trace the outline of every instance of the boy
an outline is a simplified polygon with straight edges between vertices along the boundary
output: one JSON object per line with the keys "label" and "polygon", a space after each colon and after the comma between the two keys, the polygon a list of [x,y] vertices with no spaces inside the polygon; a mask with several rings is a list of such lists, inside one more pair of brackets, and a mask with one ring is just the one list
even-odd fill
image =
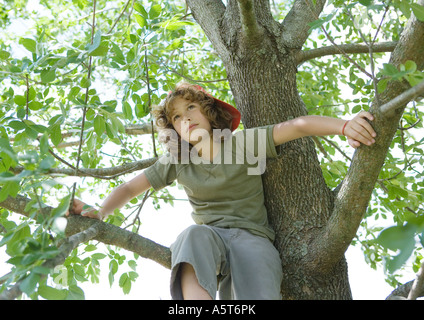
{"label": "boy", "polygon": [[251,171],[253,164],[251,159],[257,159],[260,168],[266,158],[277,157],[275,146],[306,136],[346,134],[350,145],[356,148],[361,144],[372,145],[376,134],[366,119],[373,120],[371,113],[362,112],[349,121],[317,116],[305,116],[277,124],[243,131],[230,136],[224,132],[236,130],[240,121],[240,113],[232,106],[209,95],[199,86],[182,84],[169,94],[162,105],[155,107],[153,111],[158,128],[169,133],[161,137],[169,152],[138,176],[118,187],[107,197],[99,210],[91,209],[82,212],[83,203],[75,199],[73,211],[88,217],[101,219],[151,187],[157,190],[171,184],[175,179],[183,186],[193,208],[192,218],[197,223],[183,231],[172,245],[171,295],[175,299],[214,299],[218,288],[220,299],[280,299],[280,286],[282,279],[281,261],[278,252],[273,246],[274,232],[268,223],[264,200],[261,176],[263,170]]}

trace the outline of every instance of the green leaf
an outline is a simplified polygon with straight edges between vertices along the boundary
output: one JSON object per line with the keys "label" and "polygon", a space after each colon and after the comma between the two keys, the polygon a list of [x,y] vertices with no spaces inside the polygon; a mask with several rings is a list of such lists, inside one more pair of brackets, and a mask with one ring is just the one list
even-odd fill
{"label": "green leaf", "polygon": [[51,155],[47,155],[40,163],[39,168],[42,170],[48,170],[52,168],[55,164],[55,160],[54,159]]}
{"label": "green leaf", "polygon": [[145,27],[147,24],[146,20],[143,16],[136,14],[134,14],[134,18],[135,16],[136,21],[141,28]]}
{"label": "green leaf", "polygon": [[120,47],[113,42],[111,42],[112,48],[112,52],[115,54],[114,61],[118,62],[120,64],[126,64],[125,59],[125,57]]}
{"label": "green leaf", "polygon": [[415,247],[415,235],[416,227],[411,224],[407,224],[404,226],[398,226],[390,227],[382,231],[378,237],[376,241],[384,247],[389,249],[393,251],[401,251],[397,256],[386,258],[386,267],[389,272],[392,273],[399,269],[408,259],[412,253]]}
{"label": "green leaf", "polygon": [[173,31],[181,29],[188,25],[193,25],[193,23],[189,21],[180,21],[172,19],[171,20],[160,23],[159,26],[167,30]]}
{"label": "green leaf", "polygon": [[36,50],[37,44],[35,40],[27,38],[22,38],[19,40],[19,44],[23,45],[27,50],[33,53],[36,53]]}
{"label": "green leaf", "polygon": [[411,72],[415,72],[417,70],[417,66],[415,62],[411,60],[407,60],[403,66],[404,66],[405,70]]}
{"label": "green leaf", "polygon": [[409,4],[405,1],[400,1],[397,3],[395,3],[395,7],[397,5],[403,14],[407,19],[409,19],[411,14],[411,8]]}
{"label": "green leaf", "polygon": [[74,99],[79,92],[80,92],[81,88],[77,86],[73,87],[72,87],[68,94],[68,99],[70,100]]}
{"label": "green leaf", "polygon": [[149,17],[150,19],[154,19],[158,17],[160,15],[161,11],[161,5],[159,4],[157,4],[152,6],[149,12]]}
{"label": "green leaf", "polygon": [[61,131],[60,124],[53,124],[49,129],[49,135],[52,142],[56,147],[62,140],[62,135]]}
{"label": "green leaf", "polygon": [[424,6],[422,6],[416,3],[412,3],[411,6],[411,8],[414,14],[417,18],[419,20],[423,22],[424,22]]}
{"label": "green leaf", "polygon": [[26,98],[22,95],[15,95],[14,97],[14,101],[17,105],[21,106],[25,106],[26,104]]}
{"label": "green leaf", "polygon": [[123,111],[124,115],[127,120],[131,120],[133,117],[131,105],[127,102],[125,101],[123,104]]}
{"label": "green leaf", "polygon": [[368,6],[372,4],[372,0],[359,0],[359,3],[365,6]]}
{"label": "green leaf", "polygon": [[138,276],[139,275],[135,272],[132,271],[127,273],[122,274],[119,280],[119,285],[122,289],[124,293],[124,294],[128,294],[130,292],[132,283]]}
{"label": "green leaf", "polygon": [[43,106],[44,105],[40,102],[36,101],[31,101],[28,105],[29,109],[34,110],[32,111],[36,111],[42,108]]}
{"label": "green leaf", "polygon": [[31,273],[20,283],[19,287],[22,292],[27,294],[28,295],[32,294],[34,292],[37,285],[40,279],[40,275],[36,273]]}
{"label": "green leaf", "polygon": [[135,3],[134,4],[134,9],[141,14],[144,18],[148,18],[148,14],[144,8],[141,3],[137,2]]}
{"label": "green leaf", "polygon": [[91,53],[99,47],[101,42],[101,30],[97,31],[93,38],[93,43],[89,44],[87,48],[89,54]]}
{"label": "green leaf", "polygon": [[51,211],[51,217],[54,218],[60,217],[64,216],[68,209],[69,208],[71,195],[68,195],[61,199],[61,200],[58,206]]}
{"label": "green leaf", "polygon": [[[28,101],[32,101],[35,97],[36,96],[36,92],[34,88],[32,87],[30,87],[28,91]],[[25,93],[25,97],[27,93],[27,92],[26,90]]]}
{"label": "green leaf", "polygon": [[101,253],[96,253],[92,255],[92,258],[98,260],[104,259],[106,256],[105,254]]}
{"label": "green leaf", "polygon": [[52,69],[43,70],[41,73],[41,81],[44,83],[48,83],[54,81],[56,78],[56,69],[54,68],[50,68]]}
{"label": "green leaf", "polygon": [[94,119],[94,129],[96,133],[99,137],[102,136],[106,129],[105,126],[105,122],[103,117],[99,115],[97,115]]}
{"label": "green leaf", "polygon": [[40,141],[40,153],[43,154],[48,154],[49,152],[49,148],[48,135],[46,131],[41,137],[39,141]]}
{"label": "green leaf", "polygon": [[381,93],[385,90],[390,79],[389,78],[385,78],[380,80],[379,81],[377,85],[377,90],[380,94]]}
{"label": "green leaf", "polygon": [[0,50],[0,60],[6,60],[10,57],[10,53],[6,51],[2,50]]}
{"label": "green leaf", "polygon": [[80,288],[75,285],[73,285],[69,287],[68,294],[66,298],[66,300],[84,300],[85,298],[84,291]]}
{"label": "green leaf", "polygon": [[397,68],[393,65],[389,63],[384,63],[382,72],[384,75],[391,76],[396,76],[399,72]]}
{"label": "green leaf", "polygon": [[85,248],[85,251],[88,252],[94,251],[98,249],[97,248],[96,246],[92,244],[88,244]]}
{"label": "green leaf", "polygon": [[38,290],[38,294],[45,299],[50,300],[62,300],[66,299],[68,295],[67,290],[54,288],[53,287],[45,286],[40,286]]}
{"label": "green leaf", "polygon": [[110,43],[107,41],[102,41],[100,45],[95,49],[89,52],[89,55],[92,56],[105,56],[107,53],[109,49],[108,44]]}
{"label": "green leaf", "polygon": [[119,266],[116,260],[111,260],[109,264],[109,270],[108,279],[111,287],[114,281],[114,275],[115,275],[117,271]]}

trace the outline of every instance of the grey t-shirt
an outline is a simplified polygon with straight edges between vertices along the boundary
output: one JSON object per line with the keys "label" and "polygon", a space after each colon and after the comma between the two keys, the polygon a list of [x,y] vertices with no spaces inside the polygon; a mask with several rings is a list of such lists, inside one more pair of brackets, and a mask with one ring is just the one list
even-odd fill
{"label": "grey t-shirt", "polygon": [[270,126],[248,129],[235,133],[228,139],[221,143],[221,150],[211,163],[204,163],[197,158],[184,163],[178,162],[169,154],[164,155],[153,165],[144,171],[152,187],[157,190],[172,184],[175,179],[183,187],[193,208],[192,217],[196,224],[205,224],[225,228],[239,228],[246,229],[252,233],[274,240],[275,234],[269,225],[264,201],[263,188],[261,176],[265,169],[266,158],[273,158],[277,156],[272,133],[274,125]]}

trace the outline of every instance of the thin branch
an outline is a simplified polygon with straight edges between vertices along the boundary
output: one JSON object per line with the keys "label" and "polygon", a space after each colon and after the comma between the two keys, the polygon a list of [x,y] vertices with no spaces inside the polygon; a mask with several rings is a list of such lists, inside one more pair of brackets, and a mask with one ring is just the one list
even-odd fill
{"label": "thin branch", "polygon": [[[305,61],[321,57],[331,55],[341,54],[343,52],[347,54],[354,54],[369,53],[369,49],[367,45],[359,44],[345,44],[341,45],[338,45],[338,48],[331,46],[327,46],[315,49],[308,50],[304,51],[300,51],[297,55],[296,59],[298,64],[304,63]],[[392,52],[396,46],[398,42],[384,42],[382,43],[377,43],[373,45],[373,52]]]}
{"label": "thin branch", "polygon": [[[406,283],[400,286],[391,292],[390,295],[386,297],[386,300],[407,300],[407,296],[408,297],[415,282],[414,280]],[[420,297],[424,296],[424,285],[422,285],[420,289],[419,294]]]}
{"label": "thin branch", "polygon": [[26,120],[28,120],[29,114],[29,88],[30,90],[29,83],[29,79],[28,81],[29,77],[27,73],[26,76]]}
{"label": "thin branch", "polygon": [[[148,158],[150,159],[141,160],[117,166],[106,168],[101,168],[91,169],[81,168],[76,173],[75,167],[71,165],[65,161],[64,163],[70,167],[68,168],[51,168],[43,172],[46,174],[55,175],[62,175],[84,177],[89,177],[108,180],[113,179],[119,176],[141,170],[148,168],[156,162],[159,158]],[[23,171],[25,168],[18,166],[13,169],[13,173],[17,174]],[[55,157],[59,157],[56,154]]]}
{"label": "thin branch", "polygon": [[123,10],[122,10],[120,14],[115,21],[111,28],[109,29],[108,34],[110,34],[116,25],[123,15],[127,8],[131,0],[128,0]]}
{"label": "thin branch", "polygon": [[[148,50],[147,45],[145,48],[144,61],[146,73],[147,90],[148,96],[148,108],[150,111],[151,107],[151,93],[152,95],[150,84],[149,72],[148,55]],[[151,123],[152,133],[151,135],[152,139],[154,156],[157,157],[155,138],[155,137],[153,129],[154,125],[152,120]]]}
{"label": "thin branch", "polygon": [[383,115],[387,117],[392,115],[397,108],[405,106],[410,101],[415,99],[415,98],[424,94],[424,81],[423,81],[406,91],[396,97],[380,107],[380,111]]}
{"label": "thin branch", "polygon": [[[327,38],[338,51],[353,64],[357,68],[363,73],[369,77],[372,78],[374,77],[362,67],[354,60],[337,44],[336,44],[334,40],[325,29],[324,26],[321,26],[321,30],[323,31]],[[368,51],[369,53],[369,49],[367,46]]]}

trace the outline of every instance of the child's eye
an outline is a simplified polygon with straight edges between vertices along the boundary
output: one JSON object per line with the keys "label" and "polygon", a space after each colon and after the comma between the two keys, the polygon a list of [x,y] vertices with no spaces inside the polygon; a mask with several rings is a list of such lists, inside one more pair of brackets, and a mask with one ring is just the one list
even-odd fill
{"label": "child's eye", "polygon": [[177,121],[180,117],[179,115],[175,115],[173,118],[173,121]]}
{"label": "child's eye", "polygon": [[190,110],[194,109],[195,107],[196,106],[192,104],[188,106],[187,109]]}

